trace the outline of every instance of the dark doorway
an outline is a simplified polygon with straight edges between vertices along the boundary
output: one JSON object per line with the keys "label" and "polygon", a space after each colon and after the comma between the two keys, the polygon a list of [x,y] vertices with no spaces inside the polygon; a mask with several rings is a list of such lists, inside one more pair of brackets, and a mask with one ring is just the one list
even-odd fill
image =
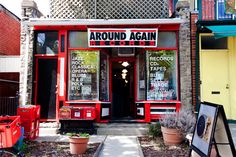
{"label": "dark doorway", "polygon": [[39,57],[38,61],[37,68],[38,75],[37,73],[37,90],[36,94],[37,94],[36,104],[42,105],[41,106],[41,119],[55,119],[56,117],[56,92],[57,72],[57,59],[40,59]]}
{"label": "dark doorway", "polygon": [[121,61],[117,62],[112,62],[112,118],[113,120],[120,119],[131,119],[134,115],[134,63],[132,62],[126,62],[129,64],[125,67],[122,63],[126,61]]}

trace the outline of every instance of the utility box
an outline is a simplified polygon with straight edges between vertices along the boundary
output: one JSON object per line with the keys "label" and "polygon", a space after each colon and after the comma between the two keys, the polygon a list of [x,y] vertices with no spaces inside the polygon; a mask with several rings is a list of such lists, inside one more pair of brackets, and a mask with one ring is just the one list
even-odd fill
{"label": "utility box", "polygon": [[67,119],[71,119],[71,108],[73,107],[67,106],[62,106],[64,107],[60,108],[59,113],[59,119],[66,120]]}
{"label": "utility box", "polygon": [[94,120],[96,118],[96,114],[95,109],[94,107],[87,107],[82,110],[84,110],[83,113],[83,119],[86,120]]}
{"label": "utility box", "polygon": [[83,108],[81,108],[73,107],[71,110],[71,118],[74,119],[83,119]]}

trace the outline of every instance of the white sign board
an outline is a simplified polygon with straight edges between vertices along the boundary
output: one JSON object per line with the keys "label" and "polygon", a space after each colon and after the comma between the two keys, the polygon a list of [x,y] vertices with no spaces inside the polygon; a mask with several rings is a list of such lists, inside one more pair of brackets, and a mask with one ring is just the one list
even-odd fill
{"label": "white sign board", "polygon": [[128,28],[124,29],[110,28],[89,28],[88,31],[88,43],[89,47],[157,47],[158,33],[158,29],[146,28],[141,29],[139,28]]}

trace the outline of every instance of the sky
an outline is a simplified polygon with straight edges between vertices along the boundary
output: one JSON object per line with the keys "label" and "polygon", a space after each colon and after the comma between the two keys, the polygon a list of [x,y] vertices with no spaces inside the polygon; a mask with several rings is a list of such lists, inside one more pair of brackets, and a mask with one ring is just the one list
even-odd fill
{"label": "sky", "polygon": [[[22,0],[0,0],[0,4],[1,4],[16,15],[17,16],[20,18],[21,18],[21,4]],[[34,0],[37,4],[38,8],[40,11],[41,12],[42,12],[44,16],[49,15],[49,0]]]}

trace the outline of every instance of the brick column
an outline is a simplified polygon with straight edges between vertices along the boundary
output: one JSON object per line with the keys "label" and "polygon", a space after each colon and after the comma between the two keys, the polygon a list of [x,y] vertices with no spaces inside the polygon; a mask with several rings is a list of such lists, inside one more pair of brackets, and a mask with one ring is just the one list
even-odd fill
{"label": "brick column", "polygon": [[[194,108],[196,109],[197,101],[198,97],[197,99],[200,89],[198,88],[197,90],[196,81],[196,58],[197,60],[196,53],[197,45],[198,43],[196,41],[196,35],[197,29],[196,22],[198,19],[198,12],[191,12],[191,16],[190,19],[191,17],[190,23],[191,21],[191,54],[192,66],[191,64],[192,70],[192,99]],[[198,74],[199,76],[199,71]]]}
{"label": "brick column", "polygon": [[190,8],[189,1],[187,0],[177,1],[176,8],[177,14],[184,22],[180,25],[179,36],[179,61],[180,83],[180,88],[181,100],[182,106],[192,106],[192,89],[191,70],[191,57],[190,44],[191,46],[190,39]]}
{"label": "brick column", "polygon": [[24,22],[29,20],[29,18],[34,18],[41,17],[42,15],[38,10],[36,3],[32,0],[23,0],[22,3],[22,12],[21,31],[21,37],[20,44],[21,44],[20,55],[21,62],[20,69],[20,85],[19,89],[20,101],[20,105],[32,104],[32,90],[33,82],[32,78],[33,74],[32,75],[33,69],[33,38],[34,40],[33,33],[33,28],[30,27],[25,24],[26,23]]}

